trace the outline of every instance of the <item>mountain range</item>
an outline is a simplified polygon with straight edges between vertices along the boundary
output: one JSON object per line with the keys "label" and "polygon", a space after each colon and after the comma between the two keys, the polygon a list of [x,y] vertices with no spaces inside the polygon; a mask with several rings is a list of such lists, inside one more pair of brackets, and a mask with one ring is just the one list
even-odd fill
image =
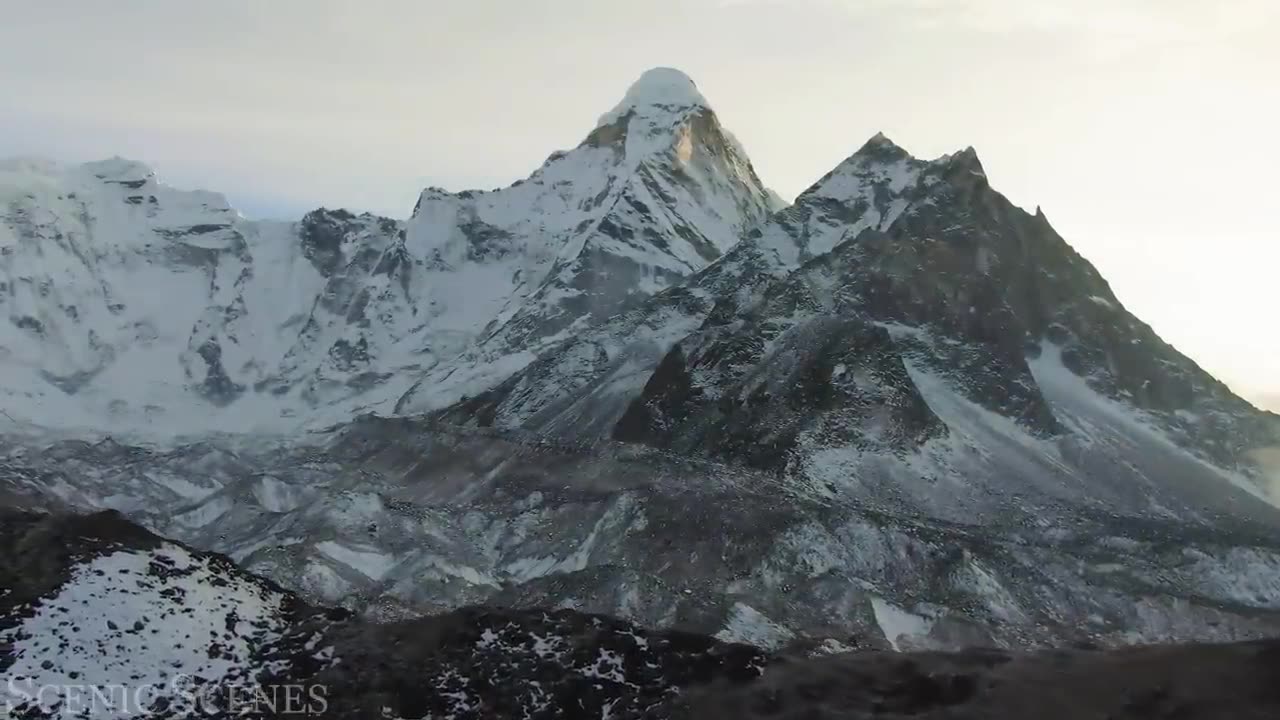
{"label": "mountain range", "polygon": [[0,237],[0,294],[8,320],[2,331],[5,407],[15,420],[92,432],[106,427],[143,437],[197,435],[211,431],[289,433],[319,421],[338,421],[361,409],[381,409],[428,382],[442,399],[484,388],[535,358],[542,350],[709,265],[781,203],[762,186],[740,145],[724,129],[692,82],[677,72],[660,70],[646,74],[574,150],[553,153],[530,177],[501,190],[452,193],[432,187],[423,191],[408,221],[320,208],[295,223],[246,221],[217,193],[180,191],[161,184],[149,166],[119,158],[67,168],[28,159],[0,164],[3,222]]}
{"label": "mountain range", "polygon": [[1026,212],[997,192],[973,148],[922,160],[878,134],[788,204],[771,192],[693,82],[674,69],[646,72],[574,149],[553,154],[526,179],[497,191],[424,190],[407,221],[319,208],[296,222],[246,221],[218,194],[166,187],[147,166],[120,158],[70,167],[28,159],[0,163],[0,398],[7,423],[0,453],[0,504],[40,513],[118,512],[151,532],[229,559],[315,606],[340,606],[374,624],[479,606],[591,613],[778,650],[803,646],[896,650],[1252,639],[1280,633],[1280,418],[1241,399],[1126,310],[1097,269],[1054,230],[1043,211]]}

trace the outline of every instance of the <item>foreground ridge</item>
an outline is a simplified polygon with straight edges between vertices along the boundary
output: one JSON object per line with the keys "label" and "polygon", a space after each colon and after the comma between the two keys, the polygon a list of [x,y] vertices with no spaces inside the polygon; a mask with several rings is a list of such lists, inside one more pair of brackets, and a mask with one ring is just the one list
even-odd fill
{"label": "foreground ridge", "polygon": [[[648,631],[617,619],[565,610],[466,608],[444,615],[382,624],[355,619],[348,611],[313,608],[267,580],[245,573],[224,557],[197,552],[158,537],[112,513],[72,516],[0,511],[0,668],[9,679],[0,697],[11,717],[42,718],[91,709],[93,717],[273,717],[293,714],[330,718],[709,718],[793,716],[828,718],[890,717],[991,718],[1118,716],[1138,718],[1264,718],[1280,711],[1276,686],[1280,641],[1021,654],[987,648],[948,653],[847,652],[837,643],[770,653],[689,633]],[[146,699],[127,713],[102,696],[92,706],[68,687],[115,686],[115,698]],[[131,696],[123,689],[145,685],[149,693]]]}

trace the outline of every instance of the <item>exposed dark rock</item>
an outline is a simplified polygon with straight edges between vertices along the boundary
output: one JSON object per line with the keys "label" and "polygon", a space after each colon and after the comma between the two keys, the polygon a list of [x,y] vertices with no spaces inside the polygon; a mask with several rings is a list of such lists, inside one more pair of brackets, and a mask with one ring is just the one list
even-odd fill
{"label": "exposed dark rock", "polygon": [[345,371],[349,371],[369,363],[368,342],[364,336],[360,336],[356,342],[352,343],[346,339],[338,339],[330,349],[329,354],[336,366]]}
{"label": "exposed dark rock", "polygon": [[43,335],[45,331],[43,322],[36,318],[31,316],[11,317],[10,321],[18,328],[32,332],[38,335]]}
{"label": "exposed dark rock", "polygon": [[202,396],[216,405],[224,406],[229,404],[239,397],[246,389],[244,385],[233,381],[226,372],[221,359],[222,350],[220,345],[212,339],[200,345],[197,349],[198,354],[206,364],[206,372],[204,380],[199,384],[199,389]]}
{"label": "exposed dark rock", "polygon": [[947,431],[924,402],[904,368],[893,341],[885,330],[857,319],[819,315],[782,332],[770,322],[748,320],[732,332],[716,326],[677,345],[662,362],[615,430],[614,439],[645,443],[683,453],[704,454],[774,471],[785,468],[803,437],[808,452],[824,446],[906,450]]}
{"label": "exposed dark rock", "polygon": [[352,219],[350,213],[341,210],[331,211],[322,208],[307,214],[301,221],[299,233],[301,238],[304,256],[310,261],[323,276],[328,277],[339,268],[343,260],[342,245],[346,235],[345,221]]}

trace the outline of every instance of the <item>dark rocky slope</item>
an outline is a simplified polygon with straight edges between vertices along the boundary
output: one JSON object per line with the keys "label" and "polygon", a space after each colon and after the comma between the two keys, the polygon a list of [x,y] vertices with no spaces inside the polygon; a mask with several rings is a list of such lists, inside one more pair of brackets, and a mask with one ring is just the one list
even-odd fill
{"label": "dark rocky slope", "polygon": [[[1280,710],[1280,641],[1018,654],[992,650],[904,654],[869,651],[830,655],[798,644],[778,654],[681,632],[653,632],[607,617],[574,612],[469,608],[438,616],[378,625],[357,619],[345,611],[314,608],[266,580],[245,573],[224,557],[196,552],[154,536],[112,512],[86,516],[46,515],[0,510],[0,667],[9,681],[0,692],[10,717],[49,718],[87,707],[77,696],[50,692],[37,704],[31,688],[76,683],[154,686],[139,716],[163,718],[307,716],[329,718],[709,718],[730,717],[835,718],[893,717],[1018,719],[1103,717],[1140,719],[1271,718]],[[94,708],[105,718],[123,715],[101,697]],[[211,614],[209,601],[197,605],[205,591],[222,602]],[[152,643],[151,653],[128,652],[134,642]],[[30,629],[51,618],[50,632],[35,635]],[[134,570],[121,560],[142,559]]]}

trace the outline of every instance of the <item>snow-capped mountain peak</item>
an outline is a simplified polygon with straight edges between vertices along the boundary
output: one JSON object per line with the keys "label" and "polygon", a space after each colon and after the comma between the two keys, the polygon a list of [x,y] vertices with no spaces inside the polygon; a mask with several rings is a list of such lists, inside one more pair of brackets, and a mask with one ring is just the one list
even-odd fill
{"label": "snow-capped mountain peak", "polygon": [[154,169],[144,163],[116,156],[104,160],[89,162],[81,166],[85,170],[105,182],[127,184],[136,188],[150,180],[154,180],[156,176]]}
{"label": "snow-capped mountain peak", "polygon": [[[481,342],[463,359],[465,373],[449,363],[434,370],[400,402],[401,409],[427,409],[488,388],[572,332],[604,320],[704,268],[737,243],[744,233],[762,223],[777,206],[777,200],[764,188],[740,144],[725,129],[694,83],[680,71],[662,68],[645,73],[577,148],[554,155],[526,180],[497,192],[448,194],[433,189],[423,194],[407,232],[411,247],[451,243],[454,266],[488,277],[483,301],[458,295],[444,301],[491,307]],[[475,250],[497,244],[505,248],[499,253]],[[420,393],[428,386],[434,391],[429,398]]]}
{"label": "snow-capped mountain peak", "polygon": [[745,151],[735,137],[720,125],[712,107],[691,79],[679,70],[668,68],[655,68],[646,72],[629,88],[622,101],[609,112],[602,116],[583,144],[589,146],[609,146],[621,153],[625,164],[631,167],[648,162],[678,170],[689,170],[699,152],[717,156],[741,182],[751,185],[759,184]]}
{"label": "snow-capped mountain peak", "polygon": [[492,385],[574,330],[594,324],[704,268],[776,207],[741,147],[723,127],[693,82],[676,70],[657,69],[644,74],[577,148],[554,154],[526,179],[494,191],[424,190],[408,222],[322,209],[295,223],[247,221],[219,193],[171,189],[146,164],[118,157],[71,167],[33,160],[6,161],[0,168],[0,305],[10,321],[0,329],[0,362],[9,368],[2,388],[10,416],[41,425],[65,423],[153,432],[290,429],[300,424],[341,422],[355,409],[388,409],[422,378],[462,395]]}
{"label": "snow-capped mountain peak", "polygon": [[710,108],[706,98],[701,94],[693,80],[681,71],[673,68],[659,67],[646,71],[632,84],[619,104],[599,119],[597,127],[613,124],[626,115],[633,114],[638,117],[655,118],[664,118],[671,115]]}
{"label": "snow-capped mountain peak", "polygon": [[899,194],[915,183],[928,163],[914,157],[882,133],[877,133],[855,152],[801,194],[801,198],[828,198],[841,201],[854,201],[868,193],[874,193],[877,186],[890,193]]}

